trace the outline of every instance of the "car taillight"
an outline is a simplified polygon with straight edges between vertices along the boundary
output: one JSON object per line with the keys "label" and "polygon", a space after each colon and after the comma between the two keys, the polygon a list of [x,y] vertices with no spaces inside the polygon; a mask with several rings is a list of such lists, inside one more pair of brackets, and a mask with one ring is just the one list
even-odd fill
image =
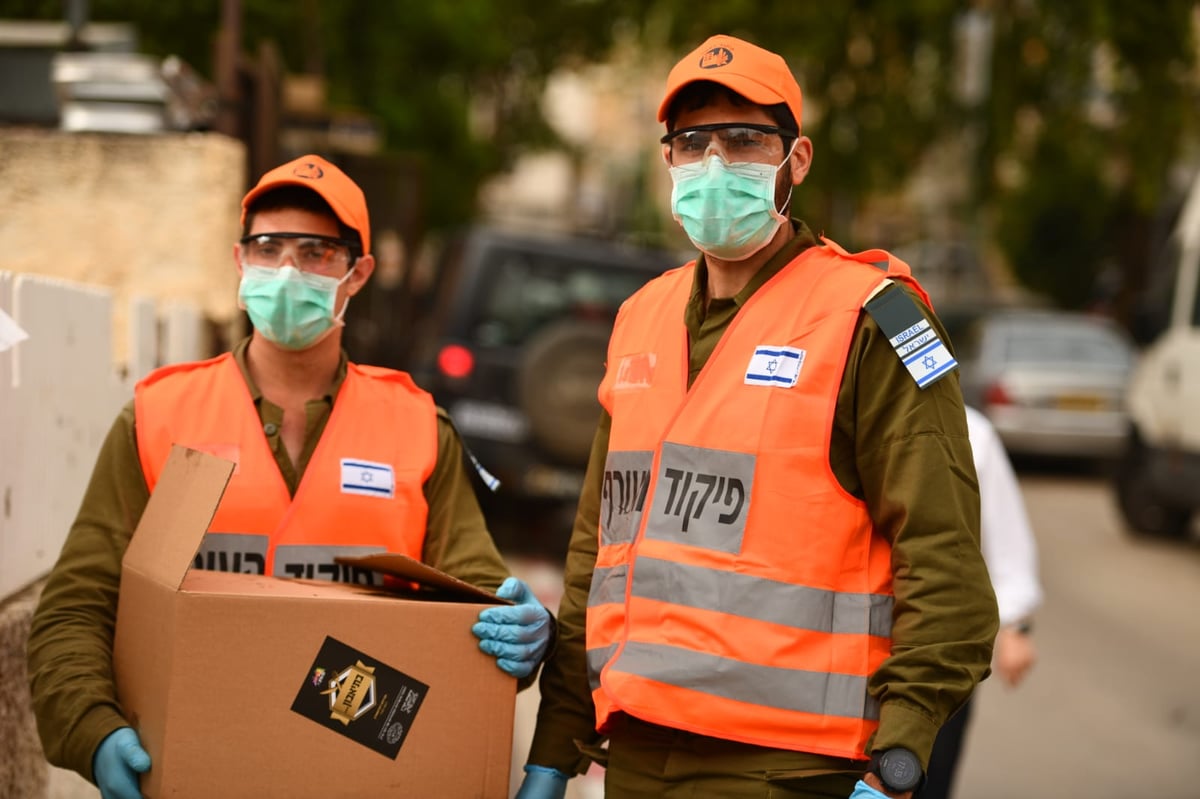
{"label": "car taillight", "polygon": [[988,385],[984,393],[984,403],[989,406],[1000,405],[1014,405],[1014,401],[1001,382],[995,382]]}
{"label": "car taillight", "polygon": [[438,354],[437,359],[438,367],[442,374],[450,378],[461,379],[470,375],[474,367],[474,356],[468,348],[455,344],[451,344],[442,348]]}

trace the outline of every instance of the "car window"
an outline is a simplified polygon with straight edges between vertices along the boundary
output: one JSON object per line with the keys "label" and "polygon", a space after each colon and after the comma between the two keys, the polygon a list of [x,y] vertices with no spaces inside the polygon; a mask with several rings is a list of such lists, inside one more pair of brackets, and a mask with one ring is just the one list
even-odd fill
{"label": "car window", "polygon": [[1127,367],[1131,359],[1131,350],[1127,341],[1114,331],[1100,325],[1045,325],[1025,324],[1008,332],[1004,339],[1004,357],[1006,361],[1036,364],[1079,364],[1084,363],[1117,367]]}
{"label": "car window", "polygon": [[476,343],[487,346],[520,346],[546,324],[565,318],[612,321],[622,302],[650,278],[648,272],[625,269],[610,263],[568,258],[560,254],[510,250],[496,250],[484,268],[485,277],[481,282],[478,307],[471,336]]}

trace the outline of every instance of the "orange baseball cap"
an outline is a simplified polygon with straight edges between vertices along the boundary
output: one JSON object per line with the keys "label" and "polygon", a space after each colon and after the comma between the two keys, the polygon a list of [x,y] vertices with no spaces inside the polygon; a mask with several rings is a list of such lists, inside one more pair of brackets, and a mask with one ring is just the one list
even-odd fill
{"label": "orange baseball cap", "polygon": [[801,123],[802,93],[797,81],[782,57],[750,43],[728,35],[716,35],[711,37],[677,63],[669,73],[666,83],[666,92],[658,111],[658,121],[666,123],[668,109],[678,92],[687,84],[698,81],[713,81],[726,87],[756,104],[767,105],[786,103],[796,121],[798,129]]}
{"label": "orange baseball cap", "polygon": [[340,169],[322,157],[309,154],[277,167],[264,174],[255,187],[246,194],[242,201],[241,224],[245,224],[247,209],[256,199],[272,189],[288,185],[302,186],[311,189],[324,199],[343,223],[357,232],[362,240],[364,254],[370,253],[370,226],[366,201],[362,189]]}

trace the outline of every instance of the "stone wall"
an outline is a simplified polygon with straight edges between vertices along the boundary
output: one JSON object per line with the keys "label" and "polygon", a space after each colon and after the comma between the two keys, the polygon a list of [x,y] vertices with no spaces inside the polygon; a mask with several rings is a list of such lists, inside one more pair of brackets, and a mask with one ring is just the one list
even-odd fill
{"label": "stone wall", "polygon": [[49,276],[106,287],[113,291],[115,357],[124,359],[131,298],[151,297],[161,309],[181,300],[196,306],[216,324],[241,325],[236,303],[237,278],[232,259],[232,246],[239,233],[240,199],[246,188],[244,147],[240,142],[216,133],[183,133],[143,135],[67,133],[55,130],[0,127],[0,270]]}
{"label": "stone wall", "polygon": [[0,679],[0,746],[5,755],[0,758],[0,797],[43,797],[47,791],[49,770],[37,738],[29,697],[24,654],[30,621],[40,587],[10,598],[0,605],[0,664],[5,678]]}
{"label": "stone wall", "polygon": [[37,734],[28,692],[25,658],[25,645],[33,612],[43,584],[38,583],[0,603],[0,668],[4,676],[0,683],[0,750],[4,753],[0,760],[0,797],[18,799],[97,799],[100,795],[96,788],[75,773],[49,766],[44,758]]}

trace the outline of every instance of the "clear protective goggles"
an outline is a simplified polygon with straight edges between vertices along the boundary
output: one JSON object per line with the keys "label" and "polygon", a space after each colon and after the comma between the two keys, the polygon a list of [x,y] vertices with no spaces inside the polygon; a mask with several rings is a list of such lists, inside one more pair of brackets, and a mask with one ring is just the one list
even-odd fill
{"label": "clear protective goggles", "polygon": [[683,128],[664,135],[660,140],[662,144],[667,145],[666,156],[668,163],[674,167],[700,162],[713,144],[727,163],[757,163],[770,162],[777,158],[782,148],[783,138],[799,138],[796,132],[771,125],[747,123],[714,123]]}
{"label": "clear protective goggles", "polygon": [[272,232],[249,235],[240,239],[243,263],[278,268],[290,261],[300,270],[305,272],[332,273],[348,267],[357,259],[356,243],[346,239],[305,233]]}

